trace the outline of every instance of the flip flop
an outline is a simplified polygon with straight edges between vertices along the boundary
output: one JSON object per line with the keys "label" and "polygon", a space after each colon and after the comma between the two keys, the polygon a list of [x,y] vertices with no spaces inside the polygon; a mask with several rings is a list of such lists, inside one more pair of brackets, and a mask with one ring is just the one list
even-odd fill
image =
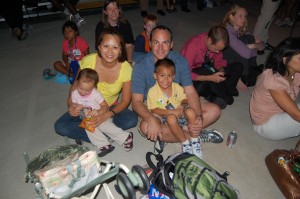
{"label": "flip flop", "polygon": [[52,72],[51,69],[47,68],[48,69],[44,69],[43,72],[43,76],[44,80],[48,80],[51,79],[56,76],[57,72],[55,71]]}

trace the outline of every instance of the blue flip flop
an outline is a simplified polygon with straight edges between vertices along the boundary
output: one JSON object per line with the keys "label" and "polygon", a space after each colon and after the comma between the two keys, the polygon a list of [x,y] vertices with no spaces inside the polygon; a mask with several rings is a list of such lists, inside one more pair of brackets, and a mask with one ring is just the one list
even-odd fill
{"label": "blue flip flop", "polygon": [[48,69],[44,69],[43,72],[43,76],[44,80],[49,80],[56,76],[57,72],[55,71],[51,71],[51,69],[47,68]]}

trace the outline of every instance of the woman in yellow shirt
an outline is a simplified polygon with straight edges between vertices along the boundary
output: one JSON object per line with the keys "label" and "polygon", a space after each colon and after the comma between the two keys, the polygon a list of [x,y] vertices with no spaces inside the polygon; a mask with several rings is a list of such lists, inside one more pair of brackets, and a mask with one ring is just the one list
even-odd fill
{"label": "woman in yellow shirt", "polygon": [[[97,88],[101,93],[109,106],[109,110],[104,113],[100,113],[97,117],[93,117],[92,123],[96,126],[100,125],[101,123],[109,118],[113,118],[113,123],[124,130],[137,126],[137,114],[127,108],[131,101],[131,81],[132,67],[126,60],[126,53],[125,44],[123,39],[118,32],[112,29],[107,29],[102,32],[97,41],[98,53],[91,54],[83,58],[80,62],[80,69],[91,68],[95,70],[99,77],[99,81]],[[80,114],[80,107],[72,102],[69,94],[68,103],[68,111],[55,122],[55,129],[56,133],[77,140],[81,140],[89,142],[89,140],[84,129],[77,126],[81,123]],[[70,88],[70,93],[76,88],[77,82],[76,80]],[[122,98],[119,98],[122,91]]]}

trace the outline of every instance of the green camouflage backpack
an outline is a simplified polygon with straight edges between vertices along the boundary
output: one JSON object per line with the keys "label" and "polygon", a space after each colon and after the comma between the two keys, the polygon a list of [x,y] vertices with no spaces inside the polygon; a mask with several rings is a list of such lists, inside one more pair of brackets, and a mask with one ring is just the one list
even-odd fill
{"label": "green camouflage backpack", "polygon": [[[195,155],[184,153],[177,153],[170,156],[164,161],[160,154],[156,155],[148,151],[146,157],[148,165],[153,169],[153,173],[150,175],[150,179],[153,185],[162,193],[170,197],[181,199],[220,199],[239,199],[240,197],[239,191],[227,182],[228,171],[221,175],[209,165]],[[151,155],[155,156],[158,162],[156,167],[151,160]]]}

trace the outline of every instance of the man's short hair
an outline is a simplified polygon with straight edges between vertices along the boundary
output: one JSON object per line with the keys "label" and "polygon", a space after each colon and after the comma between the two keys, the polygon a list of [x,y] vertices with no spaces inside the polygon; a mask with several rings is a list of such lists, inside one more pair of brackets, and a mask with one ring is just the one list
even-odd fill
{"label": "man's short hair", "polygon": [[168,32],[169,32],[170,38],[172,43],[173,39],[172,33],[171,29],[170,29],[167,27],[163,25],[159,25],[154,28],[153,29],[151,32],[150,37],[150,41],[152,41],[152,37],[154,32],[157,30],[164,30]]}
{"label": "man's short hair", "polygon": [[220,41],[223,41],[225,46],[227,46],[229,43],[229,36],[227,30],[223,26],[217,25],[219,26],[215,26],[210,29],[208,33],[208,37],[211,38],[212,42],[212,44],[215,44]]}

